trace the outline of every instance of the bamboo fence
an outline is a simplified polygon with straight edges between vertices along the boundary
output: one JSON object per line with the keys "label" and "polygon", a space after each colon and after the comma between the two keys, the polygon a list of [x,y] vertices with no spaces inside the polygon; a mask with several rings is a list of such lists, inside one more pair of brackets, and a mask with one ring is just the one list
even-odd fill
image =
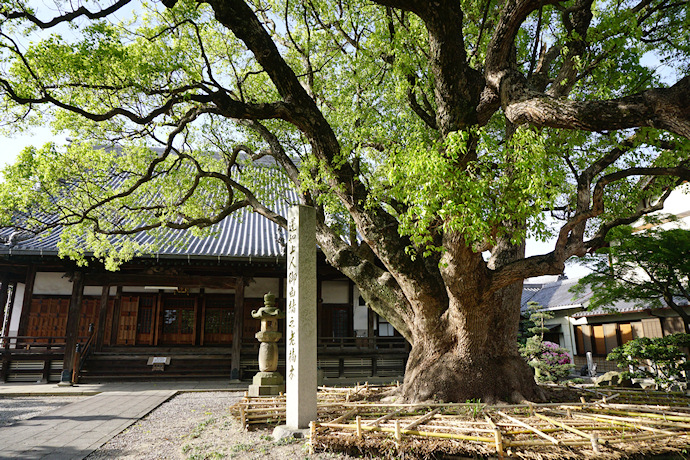
{"label": "bamboo fence", "polygon": [[[359,385],[352,388],[320,388],[318,396],[318,419],[310,424],[310,450],[343,450],[356,453],[370,453],[394,459],[404,452],[407,458],[425,458],[438,452],[454,455],[476,455],[496,457],[541,458],[624,458],[629,455],[664,453],[690,446],[690,399],[681,394],[621,390],[585,392],[578,402],[505,405],[488,405],[479,403],[429,404],[396,404],[370,400],[386,390],[382,387]],[[246,397],[232,409],[244,428],[277,424],[285,420],[285,400],[283,396],[275,398],[251,398]]]}

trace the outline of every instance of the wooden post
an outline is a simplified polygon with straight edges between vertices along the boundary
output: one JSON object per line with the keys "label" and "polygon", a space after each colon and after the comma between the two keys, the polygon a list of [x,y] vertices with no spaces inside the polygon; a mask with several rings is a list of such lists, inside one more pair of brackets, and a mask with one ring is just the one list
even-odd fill
{"label": "wooden post", "polygon": [[375,349],[376,347],[375,330],[374,332],[375,315],[374,311],[367,305],[367,330],[368,344],[370,349]]}
{"label": "wooden post", "polygon": [[84,281],[82,272],[75,272],[73,279],[73,286],[68,313],[66,332],[65,347],[63,363],[63,368],[59,385],[63,386],[67,386],[71,385],[72,373],[74,366],[75,349],[78,342],[78,332],[79,318],[83,295]]}
{"label": "wooden post", "polygon": [[[0,335],[2,335],[2,326],[4,325],[6,312],[6,308],[8,297],[8,293],[9,275],[4,273],[0,281]],[[9,317],[9,310],[11,309],[7,308],[7,313]]]}
{"label": "wooden post", "polygon": [[196,327],[195,342],[194,344],[204,346],[204,337],[206,305],[206,299],[205,290],[202,286],[196,303],[197,305],[197,312],[195,322]]}
{"label": "wooden post", "polygon": [[154,311],[154,315],[152,319],[153,335],[153,345],[158,347],[159,335],[159,331],[161,327],[161,321],[160,314],[161,316],[162,295],[159,291],[156,295],[155,306]]}
{"label": "wooden post", "polygon": [[4,336],[9,334],[9,324],[13,313],[18,283],[15,280],[12,284],[12,292],[8,301],[7,315],[4,319],[4,321],[0,326],[0,336]]}
{"label": "wooden post", "polygon": [[244,278],[240,277],[236,280],[233,326],[233,333],[231,353],[231,380],[241,380],[241,369],[240,365],[244,314],[244,286],[245,282]]}
{"label": "wooden post", "polygon": [[118,334],[119,332],[120,308],[122,293],[122,286],[117,285],[116,290],[116,295],[114,304],[113,309],[113,315],[111,324],[111,328],[110,345],[117,345]]}
{"label": "wooden post", "polygon": [[23,301],[21,310],[18,331],[18,336],[27,335],[27,326],[33,293],[34,284],[36,275],[36,268],[34,265],[30,265],[27,269]]}
{"label": "wooden post", "polygon": [[102,289],[97,329],[95,341],[95,349],[100,352],[103,346],[105,331],[105,327],[107,319],[107,315],[109,294],[110,286],[105,284]]}

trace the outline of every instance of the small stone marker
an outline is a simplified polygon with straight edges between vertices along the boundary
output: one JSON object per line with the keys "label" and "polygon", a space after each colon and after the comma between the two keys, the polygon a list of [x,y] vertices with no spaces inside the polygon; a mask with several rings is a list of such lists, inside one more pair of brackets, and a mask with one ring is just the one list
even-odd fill
{"label": "small stone marker", "polygon": [[149,357],[147,363],[147,364],[152,366],[152,371],[165,371],[165,365],[170,364],[171,357]]}
{"label": "small stone marker", "polygon": [[309,427],[309,422],[317,419],[317,352],[316,265],[315,210],[311,207],[301,205],[290,207],[288,216],[287,274],[288,280],[287,294],[286,379],[286,428],[291,429],[304,429]]}

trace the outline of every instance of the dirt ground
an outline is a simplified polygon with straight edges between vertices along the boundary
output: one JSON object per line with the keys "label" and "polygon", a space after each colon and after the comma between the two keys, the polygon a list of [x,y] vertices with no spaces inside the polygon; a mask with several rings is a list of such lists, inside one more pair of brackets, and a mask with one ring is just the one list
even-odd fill
{"label": "dirt ground", "polygon": [[323,453],[309,454],[305,440],[273,441],[270,430],[245,431],[240,429],[239,424],[230,417],[228,408],[241,398],[242,392],[202,392],[200,393],[182,393],[162,405],[86,458],[90,460],[121,459],[143,460],[150,459],[187,459],[191,460],[212,459],[308,459],[312,460],[333,459],[347,460],[354,457],[336,453]]}

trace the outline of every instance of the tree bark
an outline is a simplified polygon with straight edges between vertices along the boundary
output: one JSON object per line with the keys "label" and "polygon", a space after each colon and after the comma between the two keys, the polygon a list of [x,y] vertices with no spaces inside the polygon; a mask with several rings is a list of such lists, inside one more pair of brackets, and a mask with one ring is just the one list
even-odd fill
{"label": "tree bark", "polygon": [[430,400],[460,402],[475,399],[490,403],[498,401],[513,402],[543,400],[543,394],[535,382],[532,371],[517,350],[517,334],[519,319],[521,283],[516,283],[490,296],[487,302],[473,305],[465,304],[454,320],[446,322],[447,327],[439,330],[433,335],[420,333],[416,335],[407,364],[402,392],[405,401],[416,402]]}

